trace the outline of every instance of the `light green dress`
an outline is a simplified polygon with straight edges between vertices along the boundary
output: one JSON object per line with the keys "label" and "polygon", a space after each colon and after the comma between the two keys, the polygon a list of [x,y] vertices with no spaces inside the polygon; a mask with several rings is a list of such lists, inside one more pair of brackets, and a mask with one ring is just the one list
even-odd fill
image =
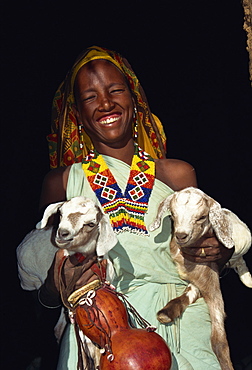
{"label": "light green dress", "polygon": [[[212,350],[210,341],[211,325],[208,309],[202,297],[187,308],[182,317],[174,323],[165,325],[158,322],[156,315],[157,311],[164,307],[169,300],[181,294],[188,283],[180,279],[169,253],[169,247],[171,232],[171,225],[168,212],[164,217],[160,228],[146,236],[140,236],[126,231],[118,234],[118,243],[109,253],[110,258],[113,262],[116,274],[114,284],[119,292],[125,293],[130,303],[134,306],[141,316],[151,324],[157,327],[157,332],[165,339],[173,354],[173,362],[172,369],[201,370],[220,369],[217,359]],[[98,201],[87,180],[80,164],[74,164],[70,171],[67,190],[67,199],[82,195]],[[77,350],[72,327],[68,329],[63,341],[58,370],[75,369],[77,358]],[[159,180],[155,180],[154,187],[149,202],[148,212],[145,217],[145,222],[147,229],[156,216],[159,203],[173,191]],[[121,189],[125,189],[129,175],[130,168],[127,164],[109,156],[103,156]],[[67,368],[65,361],[69,364]]]}

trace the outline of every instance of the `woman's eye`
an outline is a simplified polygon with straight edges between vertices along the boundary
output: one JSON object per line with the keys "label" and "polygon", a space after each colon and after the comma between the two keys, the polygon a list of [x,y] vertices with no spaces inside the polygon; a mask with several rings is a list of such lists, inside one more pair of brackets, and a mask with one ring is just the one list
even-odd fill
{"label": "woman's eye", "polygon": [[83,102],[86,102],[90,101],[96,97],[93,95],[91,96],[89,96],[82,99]]}
{"label": "woman's eye", "polygon": [[119,94],[125,91],[124,89],[114,89],[110,92],[113,94],[113,93],[118,94]]}

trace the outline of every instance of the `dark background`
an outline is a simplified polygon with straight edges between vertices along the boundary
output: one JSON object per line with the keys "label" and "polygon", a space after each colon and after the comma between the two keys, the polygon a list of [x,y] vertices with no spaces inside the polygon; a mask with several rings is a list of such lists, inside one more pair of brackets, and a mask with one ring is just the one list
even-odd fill
{"label": "dark background", "polygon": [[[188,161],[196,168],[200,188],[220,202],[222,206],[231,209],[252,229],[251,210],[251,126],[252,120],[251,99],[252,95],[248,69],[248,54],[246,50],[246,34],[243,28],[243,9],[240,0],[120,1],[13,1],[1,5],[2,48],[1,109],[1,168],[2,221],[1,282],[1,364],[5,365],[5,369],[16,370],[25,370],[35,357],[44,357],[43,369],[54,369],[53,354],[56,350],[53,340],[49,334],[55,315],[36,308],[30,293],[21,290],[17,274],[15,249],[27,232],[33,228],[37,220],[38,203],[42,179],[49,169],[47,145],[45,137],[50,131],[50,112],[53,95],[77,55],[85,48],[95,44],[119,51],[130,61],[145,90],[152,110],[163,122],[168,139],[168,156]],[[221,279],[227,314],[226,326],[233,360],[237,369],[245,368],[241,364],[247,356],[251,356],[251,291],[242,285],[235,273],[232,271]],[[252,271],[252,255],[251,250],[245,258]]]}

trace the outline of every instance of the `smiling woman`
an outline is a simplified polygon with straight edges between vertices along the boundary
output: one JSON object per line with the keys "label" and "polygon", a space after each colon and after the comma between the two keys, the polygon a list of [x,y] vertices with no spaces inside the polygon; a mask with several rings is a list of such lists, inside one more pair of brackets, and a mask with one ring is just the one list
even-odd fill
{"label": "smiling woman", "polygon": [[[53,102],[52,121],[52,133],[48,136],[50,155],[50,162],[51,168],[56,168],[63,165],[70,165],[73,163],[80,162],[89,152],[94,146],[90,138],[83,128],[82,124],[78,124],[74,110],[76,106],[75,94],[78,94],[76,83],[76,77],[79,73],[83,76],[82,68],[85,67],[90,75],[91,85],[84,88],[81,92],[80,100],[94,98],[95,92],[92,87],[94,74],[97,82],[103,76],[105,80],[107,73],[94,71],[94,61],[110,62],[110,69],[108,66],[108,73],[116,73],[119,80],[115,81],[113,79],[106,83],[110,85],[112,95],[120,95],[123,88],[123,94],[130,92],[131,98],[134,102],[135,108],[134,117],[130,113],[130,125],[137,124],[137,141],[140,146],[154,158],[165,158],[165,150],[166,138],[161,122],[150,111],[148,103],[143,90],[128,61],[119,54],[104,48],[95,46],[85,50],[77,59],[75,63],[65,79],[57,91]],[[114,85],[115,82],[119,82],[119,85]]]}
{"label": "smiling woman", "polygon": [[[57,91],[54,99],[53,108],[52,134],[48,136],[52,171],[46,176],[43,186],[40,205],[42,210],[51,203],[68,200],[78,196],[84,196],[91,199],[103,209],[118,240],[117,244],[109,251],[109,258],[113,265],[116,276],[113,283],[119,293],[126,293],[129,301],[144,319],[157,327],[157,331],[163,338],[171,349],[173,357],[172,370],[180,368],[207,370],[220,368],[210,343],[211,325],[207,306],[202,298],[187,308],[183,316],[175,322],[168,325],[160,324],[155,315],[167,302],[180,294],[188,284],[181,279],[170,256],[171,223],[168,212],[162,216],[160,229],[150,232],[149,227],[157,213],[160,202],[175,191],[190,186],[197,186],[195,171],[190,164],[183,161],[166,158],[165,143],[166,139],[161,122],[151,112],[143,90],[129,63],[118,53],[99,47],[91,47],[82,53]],[[209,261],[216,261],[221,266],[228,261],[233,252],[222,246],[214,236],[207,235],[192,247],[184,248],[183,254],[185,258],[203,263],[207,254]],[[58,370],[74,369],[82,357],[78,351],[73,325],[68,325],[62,339]],[[40,289],[46,299],[47,305],[52,306],[59,289],[57,268],[61,263],[61,255],[57,252],[51,266],[47,266],[48,275]],[[27,262],[22,260],[23,271],[27,284],[24,288],[31,291],[33,276],[29,275],[31,259]],[[72,272],[72,290],[76,289],[77,284],[74,280],[75,263],[68,259],[68,273]],[[87,284],[86,275],[78,276],[78,286]],[[85,259],[77,264],[85,270]],[[203,247],[206,254],[201,254]]]}
{"label": "smiling woman", "polygon": [[[76,77],[75,84],[75,91],[76,103],[74,110],[78,124],[83,126],[84,131],[88,134],[94,146],[99,153],[104,154],[111,154],[111,148],[125,147],[129,144],[132,137],[132,128],[129,122],[133,122],[133,97],[126,82],[125,78],[121,71],[110,62],[103,60],[95,60],[83,66],[79,71]],[[128,149],[129,157],[133,155]],[[128,163],[131,163],[131,158],[129,158]]]}

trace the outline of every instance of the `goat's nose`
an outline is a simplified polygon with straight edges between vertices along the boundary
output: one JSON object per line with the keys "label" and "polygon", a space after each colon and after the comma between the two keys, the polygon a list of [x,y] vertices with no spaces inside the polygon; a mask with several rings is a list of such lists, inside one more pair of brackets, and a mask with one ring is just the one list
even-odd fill
{"label": "goat's nose", "polygon": [[67,239],[68,238],[70,234],[69,230],[65,229],[58,229],[58,237],[63,239]]}
{"label": "goat's nose", "polygon": [[179,232],[175,233],[175,235],[177,239],[177,240],[181,241],[185,240],[188,236],[188,234],[184,232]]}

